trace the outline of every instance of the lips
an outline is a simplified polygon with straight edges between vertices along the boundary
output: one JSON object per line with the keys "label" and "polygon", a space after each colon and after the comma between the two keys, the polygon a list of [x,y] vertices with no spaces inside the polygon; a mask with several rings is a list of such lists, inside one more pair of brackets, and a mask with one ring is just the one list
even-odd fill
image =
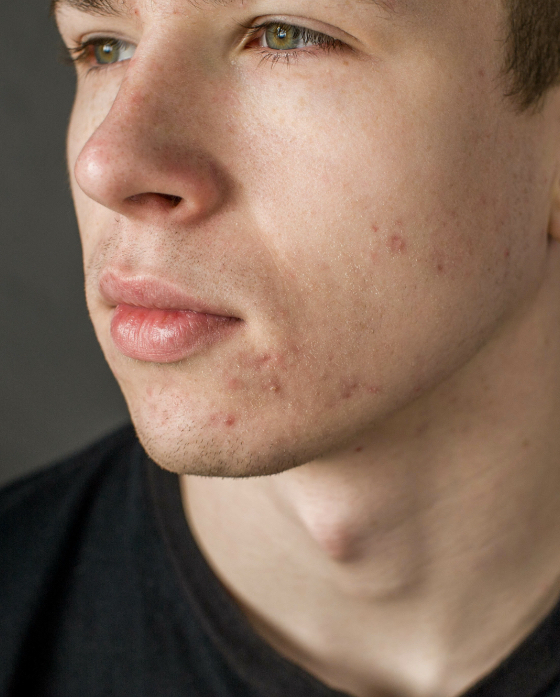
{"label": "lips", "polygon": [[243,324],[240,319],[185,294],[174,286],[158,279],[146,276],[120,277],[112,273],[104,273],[100,279],[99,287],[101,296],[107,304],[114,307],[110,332],[115,347],[125,356],[142,361],[161,363],[171,363],[181,361],[225,339]]}

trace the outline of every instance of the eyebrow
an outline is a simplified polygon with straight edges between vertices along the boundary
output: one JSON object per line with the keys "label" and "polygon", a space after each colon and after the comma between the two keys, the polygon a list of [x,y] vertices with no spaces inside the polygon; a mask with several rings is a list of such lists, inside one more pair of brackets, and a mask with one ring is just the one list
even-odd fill
{"label": "eyebrow", "polygon": [[[50,12],[53,16],[59,8],[66,7],[72,8],[85,13],[104,16],[121,16],[127,13],[127,0],[51,0]],[[395,13],[397,0],[354,0],[360,3],[374,5],[381,8],[390,13]],[[205,4],[213,6],[225,6],[231,3],[233,0],[204,0]]]}

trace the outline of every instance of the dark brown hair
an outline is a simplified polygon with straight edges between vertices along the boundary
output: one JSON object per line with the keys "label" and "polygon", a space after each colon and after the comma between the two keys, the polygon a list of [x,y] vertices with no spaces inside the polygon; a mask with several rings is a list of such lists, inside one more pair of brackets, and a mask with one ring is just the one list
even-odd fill
{"label": "dark brown hair", "polygon": [[508,96],[513,97],[521,109],[535,108],[540,105],[547,90],[560,82],[560,0],[505,0],[508,11],[508,34],[506,46],[506,73],[508,77]]}

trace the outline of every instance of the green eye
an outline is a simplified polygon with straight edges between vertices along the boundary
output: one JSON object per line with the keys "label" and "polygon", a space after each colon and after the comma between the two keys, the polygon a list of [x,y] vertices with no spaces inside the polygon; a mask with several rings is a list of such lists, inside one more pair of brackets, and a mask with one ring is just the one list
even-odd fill
{"label": "green eye", "polygon": [[135,48],[132,44],[116,39],[103,39],[90,42],[92,52],[94,61],[99,65],[109,65],[133,58]]}
{"label": "green eye", "polygon": [[299,47],[301,42],[301,31],[299,27],[283,24],[272,24],[267,26],[265,33],[266,47],[277,50],[292,50]]}
{"label": "green eye", "polygon": [[96,61],[101,64],[108,64],[118,62],[119,58],[120,49],[118,42],[114,42],[106,42],[102,44],[98,44],[94,49],[94,53]]}

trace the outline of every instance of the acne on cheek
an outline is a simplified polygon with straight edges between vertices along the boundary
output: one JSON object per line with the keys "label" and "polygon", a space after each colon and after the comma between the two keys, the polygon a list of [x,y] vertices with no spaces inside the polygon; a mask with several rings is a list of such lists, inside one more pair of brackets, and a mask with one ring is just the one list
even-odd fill
{"label": "acne on cheek", "polygon": [[256,356],[240,354],[235,362],[237,369],[236,374],[232,375],[229,371],[224,376],[224,384],[230,393],[245,391],[249,392],[268,393],[272,395],[278,395],[283,392],[282,383],[282,375],[287,373],[286,359],[283,354],[276,352],[264,352]]}
{"label": "acne on cheek", "polygon": [[217,427],[224,426],[231,428],[236,425],[237,421],[236,416],[230,413],[224,412],[216,412],[211,414],[208,418],[208,424],[213,427]]}
{"label": "acne on cheek", "polygon": [[348,402],[354,398],[359,396],[368,395],[375,396],[381,394],[383,390],[381,386],[373,384],[362,383],[358,380],[354,379],[343,379],[340,380],[336,396],[328,400],[325,406],[327,412],[337,407],[344,402]]}
{"label": "acne on cheek", "polygon": [[402,255],[406,253],[407,249],[407,243],[403,236],[398,234],[392,234],[387,242],[387,246],[391,254],[396,255]]}
{"label": "acne on cheek", "polygon": [[375,222],[371,224],[371,230],[374,234],[374,242],[382,246],[375,249],[370,252],[370,258],[373,263],[378,262],[383,251],[383,237],[385,237],[384,245],[387,252],[392,256],[403,256],[407,254],[408,248],[408,243],[403,231],[403,224],[402,220],[396,220],[392,226],[390,231],[380,237],[380,225]]}

